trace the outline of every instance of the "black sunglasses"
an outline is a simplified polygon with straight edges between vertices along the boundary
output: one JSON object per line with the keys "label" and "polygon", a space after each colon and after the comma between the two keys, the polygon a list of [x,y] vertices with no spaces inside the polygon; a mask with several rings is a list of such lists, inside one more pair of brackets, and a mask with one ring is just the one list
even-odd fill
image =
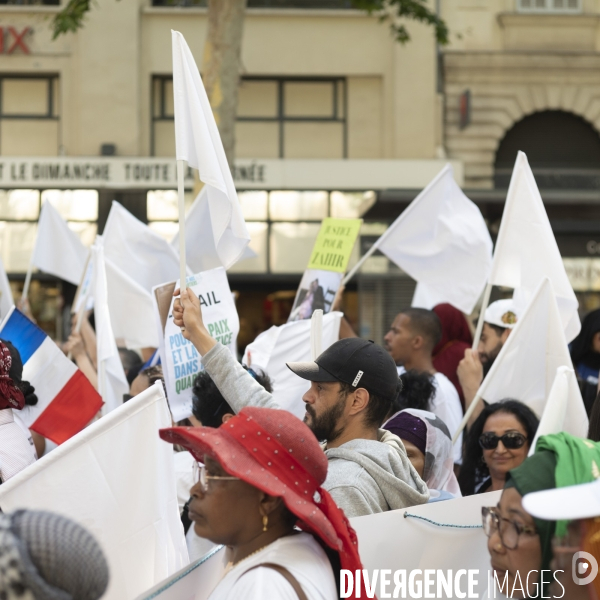
{"label": "black sunglasses", "polygon": [[492,450],[497,448],[499,442],[501,441],[505,448],[510,449],[517,449],[523,447],[527,440],[526,436],[518,432],[508,432],[501,436],[497,436],[494,432],[486,432],[480,436],[479,443],[482,448],[486,450]]}

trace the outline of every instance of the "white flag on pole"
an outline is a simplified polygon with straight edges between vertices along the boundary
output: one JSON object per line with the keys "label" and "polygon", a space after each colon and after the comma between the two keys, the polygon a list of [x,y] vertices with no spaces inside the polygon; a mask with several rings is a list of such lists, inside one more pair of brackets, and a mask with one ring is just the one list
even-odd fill
{"label": "white flag on pole", "polygon": [[471,313],[485,286],[491,268],[492,243],[487,227],[479,209],[462,191],[454,179],[452,167],[449,163],[402,213],[375,244],[379,250],[417,281],[419,285],[426,287],[428,308],[432,308],[436,303],[447,302],[467,314]]}
{"label": "white flag on pole", "polygon": [[[305,406],[301,396],[309,389],[310,383],[294,374],[286,365],[287,362],[306,362],[314,360],[311,353],[311,319],[290,322],[280,326],[274,326],[262,333],[250,344],[246,347],[243,362],[246,366],[263,372],[269,376],[273,385],[273,399],[283,408],[291,412],[300,418],[304,418]],[[340,320],[343,315],[341,312],[330,312],[322,317],[322,352],[339,339]]]}
{"label": "white flag on pole", "polygon": [[[111,322],[108,301],[106,267],[104,257],[104,251],[102,236],[97,236],[96,241],[92,248],[92,255],[94,263],[94,283],[93,287],[95,324],[96,328],[97,346],[98,390],[104,402],[103,413],[105,414],[121,406],[123,402],[123,395],[129,392],[129,388],[119,355]],[[132,306],[130,310],[136,310]],[[152,326],[148,322],[149,329]]]}
{"label": "white flag on pole", "polygon": [[577,310],[578,302],[567,275],[542,199],[526,156],[523,152],[519,152],[511,179],[506,202],[497,240],[489,282],[494,285],[510,287],[516,289],[513,298],[517,306],[523,311],[542,279],[547,276],[552,283],[567,342],[572,341],[580,331],[581,325]]}
{"label": "white flag on pole", "polygon": [[42,206],[38,223],[38,228],[36,240],[31,262],[33,266],[46,273],[54,275],[75,285],[79,285],[86,265],[88,250],[80,240],[76,233],[69,228],[67,223],[50,202],[46,201]]}
{"label": "white flag on pole", "polygon": [[178,256],[169,243],[136,218],[121,205],[117,202],[113,201],[103,234],[104,244],[104,251],[107,259],[115,264],[145,290],[150,293],[153,287],[167,281],[176,280],[179,274],[179,260]]}
{"label": "white flag on pole", "polygon": [[158,338],[156,330],[152,325],[155,319],[152,295],[143,288],[112,261],[105,259],[107,286],[107,300],[114,337],[118,339],[123,339],[127,348],[136,349],[151,347],[158,348]]}
{"label": "white flag on pole", "polygon": [[158,429],[171,426],[171,419],[162,387],[159,382],[117,410],[94,423],[17,475],[0,486],[0,504],[4,511],[22,509],[49,510],[71,518],[90,531],[99,542],[109,563],[110,583],[103,600],[119,600],[133,598],[185,566],[188,561],[187,550],[178,508],[172,446],[159,439]]}
{"label": "white flag on pole", "polygon": [[11,289],[7,275],[1,257],[0,260],[0,319],[5,319],[14,303]]}
{"label": "white flag on pole", "polygon": [[580,389],[573,369],[566,366],[561,366],[557,370],[536,434],[535,439],[531,446],[530,454],[534,453],[537,440],[540,436],[566,431],[581,437],[587,437],[588,425],[587,419],[582,420],[582,413],[580,407],[583,402]]}
{"label": "white flag on pole", "polygon": [[203,233],[192,235],[189,231],[186,235],[186,255],[195,257],[193,271],[202,271],[221,266],[227,269],[241,258],[250,240],[214,116],[196,64],[189,48],[181,33],[172,30],[173,77],[176,149],[176,160],[185,160],[189,166],[198,169],[200,180],[206,184],[196,202],[197,206],[193,223]]}
{"label": "white flag on pole", "polygon": [[[530,303],[505,343],[480,388],[478,395],[490,404],[508,398],[519,400],[529,406],[538,417],[543,416],[558,369],[562,367],[573,368],[559,312],[550,280],[545,277],[538,287]],[[568,415],[564,421],[564,430],[576,436],[586,436],[588,426],[588,417],[578,388],[569,390],[568,399]]]}

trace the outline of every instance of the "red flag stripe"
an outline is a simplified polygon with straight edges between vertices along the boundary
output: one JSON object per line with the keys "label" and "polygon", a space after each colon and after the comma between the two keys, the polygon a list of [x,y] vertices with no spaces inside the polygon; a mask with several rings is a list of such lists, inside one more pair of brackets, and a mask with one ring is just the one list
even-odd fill
{"label": "red flag stripe", "polygon": [[101,397],[81,371],[77,370],[67,383],[32,425],[30,429],[58,444],[62,443],[83,429],[93,418],[102,406],[103,402]]}

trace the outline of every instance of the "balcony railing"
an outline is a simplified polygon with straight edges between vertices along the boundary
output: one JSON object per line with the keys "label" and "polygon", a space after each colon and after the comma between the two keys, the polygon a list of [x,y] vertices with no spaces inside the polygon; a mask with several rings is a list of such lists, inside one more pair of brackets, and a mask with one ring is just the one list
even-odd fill
{"label": "balcony railing", "polygon": [[[352,8],[351,0],[247,0],[247,8],[253,8],[310,9],[348,9]],[[208,2],[205,0],[152,0],[152,5],[159,7],[206,7]]]}

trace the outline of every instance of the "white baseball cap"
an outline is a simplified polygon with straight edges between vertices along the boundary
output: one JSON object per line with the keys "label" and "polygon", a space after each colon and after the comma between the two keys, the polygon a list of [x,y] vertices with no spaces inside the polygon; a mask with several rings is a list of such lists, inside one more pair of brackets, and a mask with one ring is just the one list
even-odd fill
{"label": "white baseball cap", "polygon": [[525,495],[522,501],[523,506],[528,513],[540,519],[553,521],[560,520],[571,520],[591,518],[600,516],[600,479],[593,481],[595,482],[535,492]]}
{"label": "white baseball cap", "polygon": [[519,316],[516,311],[512,299],[502,299],[494,302],[487,307],[484,317],[484,322],[499,327],[511,329],[515,327]]}

